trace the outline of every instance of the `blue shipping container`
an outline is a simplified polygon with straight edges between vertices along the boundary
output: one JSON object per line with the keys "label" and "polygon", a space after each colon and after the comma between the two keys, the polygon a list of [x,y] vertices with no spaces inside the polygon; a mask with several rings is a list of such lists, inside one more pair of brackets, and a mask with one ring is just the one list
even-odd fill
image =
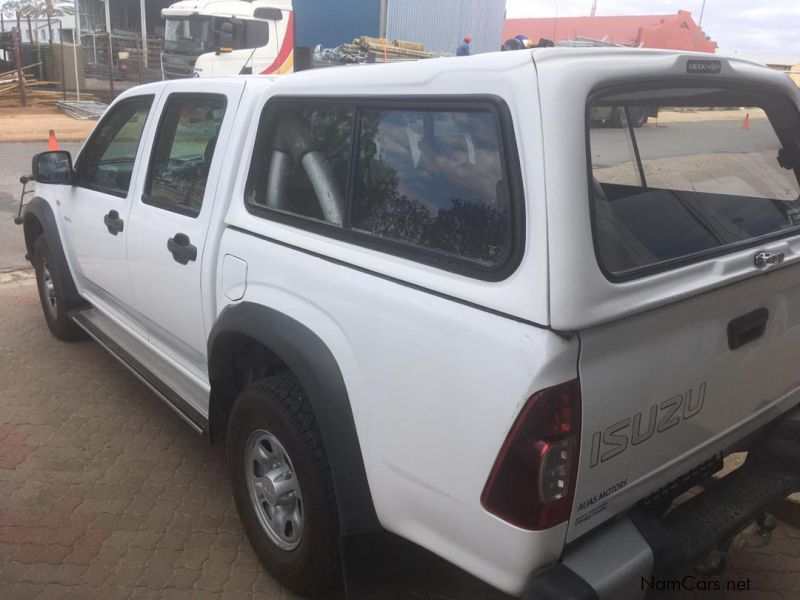
{"label": "blue shipping container", "polygon": [[318,44],[331,48],[347,43],[360,36],[365,35],[379,38],[381,23],[381,0],[293,0],[295,16],[295,46],[314,48]]}

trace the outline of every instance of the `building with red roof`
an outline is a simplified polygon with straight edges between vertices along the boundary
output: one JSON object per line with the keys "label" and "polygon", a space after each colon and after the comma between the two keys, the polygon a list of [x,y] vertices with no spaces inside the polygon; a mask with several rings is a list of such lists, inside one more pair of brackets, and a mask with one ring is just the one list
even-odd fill
{"label": "building with red roof", "polygon": [[503,40],[523,34],[536,44],[540,39],[548,39],[557,43],[580,38],[587,38],[625,46],[707,52],[714,53],[718,44],[711,40],[695,22],[689,11],[679,10],[677,14],[669,15],[600,16],[586,17],[528,18],[506,19]]}

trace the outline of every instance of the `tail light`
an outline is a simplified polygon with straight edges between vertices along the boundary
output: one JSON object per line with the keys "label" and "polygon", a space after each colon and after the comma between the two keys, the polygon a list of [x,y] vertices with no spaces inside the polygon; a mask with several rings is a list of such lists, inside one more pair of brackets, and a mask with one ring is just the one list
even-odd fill
{"label": "tail light", "polygon": [[481,497],[482,504],[487,511],[521,528],[532,530],[543,530],[554,526],[568,519],[572,506],[577,472],[580,435],[580,387],[577,379],[538,392],[531,397],[521,411],[498,455]]}

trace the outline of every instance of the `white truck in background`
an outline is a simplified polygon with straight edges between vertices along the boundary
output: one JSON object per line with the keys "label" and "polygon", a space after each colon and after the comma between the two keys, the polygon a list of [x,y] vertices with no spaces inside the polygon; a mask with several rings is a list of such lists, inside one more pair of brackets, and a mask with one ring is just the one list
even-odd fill
{"label": "white truck in background", "polygon": [[249,74],[284,74],[294,71],[294,14],[291,0],[182,0],[161,11],[165,20],[164,43],[161,59],[163,79],[195,77],[231,76]]}

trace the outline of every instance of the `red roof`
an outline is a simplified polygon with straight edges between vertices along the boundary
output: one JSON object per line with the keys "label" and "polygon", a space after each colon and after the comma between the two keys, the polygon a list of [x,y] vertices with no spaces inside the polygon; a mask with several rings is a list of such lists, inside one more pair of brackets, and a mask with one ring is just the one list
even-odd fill
{"label": "red roof", "polygon": [[694,21],[689,11],[681,11],[672,15],[643,15],[516,19],[506,19],[504,27],[504,40],[520,34],[525,35],[535,43],[542,38],[557,42],[574,39],[578,36],[601,40],[628,46],[709,52],[714,52],[717,46],[716,42],[709,40],[704,32]]}

